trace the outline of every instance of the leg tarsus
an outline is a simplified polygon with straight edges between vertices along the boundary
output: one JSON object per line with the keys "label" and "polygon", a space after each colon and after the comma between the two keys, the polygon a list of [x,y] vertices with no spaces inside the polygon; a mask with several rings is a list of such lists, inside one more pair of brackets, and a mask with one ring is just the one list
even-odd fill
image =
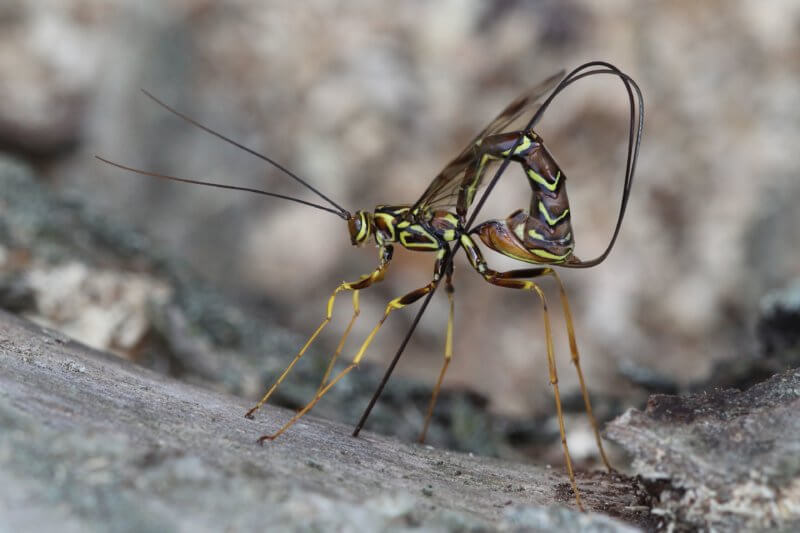
{"label": "leg tarsus", "polygon": [[319,391],[309,403],[299,411],[275,433],[261,436],[258,440],[259,444],[263,444],[263,442],[268,440],[271,441],[275,439],[283,433],[309,411],[324,395],[331,388],[357,365],[351,363],[331,380],[323,389]]}
{"label": "leg tarsus", "polygon": [[[254,407],[251,408],[244,416],[249,419],[254,419],[254,413],[266,403],[280,384],[290,372],[295,364],[301,359],[309,347],[331,320],[330,312],[310,337],[301,349],[278,378]],[[341,289],[337,288],[330,298],[328,309],[332,309],[332,301],[335,299],[336,293]]]}
{"label": "leg tarsus", "polygon": [[572,463],[568,448],[562,408],[558,383],[557,371],[554,353],[553,343],[547,302],[544,294],[539,286],[532,282],[527,282],[531,284],[531,289],[537,293],[542,303],[546,338],[547,356],[550,378],[550,382],[553,388],[560,434],[568,474],[572,487],[578,508],[583,512],[584,509],[575,477]]}
{"label": "leg tarsus", "polygon": [[[255,412],[265,404],[280,384],[331,320],[336,296],[340,292],[347,290],[354,292],[354,301],[355,315],[358,315],[358,291],[382,280],[388,266],[388,262],[391,257],[391,247],[387,246],[381,250],[382,257],[380,265],[371,273],[362,276],[356,282],[344,282],[335,289],[329,298],[326,309],[326,316],[298,353],[279,377],[256,405],[245,414],[245,418],[252,419]],[[349,334],[349,326],[344,337]],[[344,338],[340,343],[344,343]],[[332,363],[328,365],[332,368]]]}
{"label": "leg tarsus", "polygon": [[560,277],[555,270],[549,268],[549,273],[553,276],[558,285],[563,310],[565,317],[572,359],[579,381],[581,392],[588,417],[593,430],[602,461],[609,472],[614,470],[609,461],[605,452],[597,423],[593,413],[590,399],[580,364],[580,360],[571,312],[566,292]]}
{"label": "leg tarsus", "polygon": [[380,328],[392,312],[416,301],[429,292],[437,285],[438,281],[436,279],[427,285],[389,302],[382,317],[370,333],[362,345],[350,364],[341,371],[332,379],[326,383],[318,390],[313,399],[300,410],[275,433],[263,436],[259,438],[259,444],[267,440],[273,440],[283,433],[316,405],[316,404],[333,386],[353,369],[357,368],[367,349]]}

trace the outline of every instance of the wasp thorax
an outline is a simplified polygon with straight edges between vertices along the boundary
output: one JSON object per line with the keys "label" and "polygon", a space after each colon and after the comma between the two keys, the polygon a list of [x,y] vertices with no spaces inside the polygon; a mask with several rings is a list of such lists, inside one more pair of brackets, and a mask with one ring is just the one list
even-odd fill
{"label": "wasp thorax", "polygon": [[350,234],[351,242],[354,246],[360,246],[367,242],[373,231],[373,218],[371,213],[365,211],[359,210],[348,219],[348,229]]}

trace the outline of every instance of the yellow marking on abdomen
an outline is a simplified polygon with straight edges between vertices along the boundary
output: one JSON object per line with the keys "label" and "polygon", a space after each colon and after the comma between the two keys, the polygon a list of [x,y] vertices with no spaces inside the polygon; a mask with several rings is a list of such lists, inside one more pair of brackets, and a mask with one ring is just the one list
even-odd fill
{"label": "yellow marking on abdomen", "polygon": [[528,230],[528,235],[533,238],[541,240],[546,240],[545,236],[544,236],[533,229]]}
{"label": "yellow marking on abdomen", "polygon": [[[517,155],[527,150],[531,145],[531,141],[526,134],[525,136],[524,134],[522,142],[519,143],[514,150],[514,155]],[[502,154],[500,155],[507,156],[510,154],[511,150],[510,148],[500,153]]]}
{"label": "yellow marking on abdomen", "polygon": [[513,232],[515,235],[521,242],[525,240],[524,237],[524,225],[522,224],[518,224],[513,227]]}
{"label": "yellow marking on abdomen", "polygon": [[553,226],[563,219],[569,215],[569,208],[565,209],[563,213],[555,218],[552,218],[550,214],[542,201],[539,201],[539,211],[544,217],[546,221],[549,226]]}
{"label": "yellow marking on abdomen", "polygon": [[543,186],[549,191],[554,192],[557,187],[560,180],[561,174],[560,169],[557,173],[555,180],[552,184],[548,182],[545,178],[531,168],[528,169],[526,173],[530,179]]}
{"label": "yellow marking on abdomen", "polygon": [[558,261],[562,261],[572,254],[572,250],[570,250],[566,253],[562,255],[557,255],[542,249],[537,249],[530,250],[533,254],[546,259],[551,260]]}

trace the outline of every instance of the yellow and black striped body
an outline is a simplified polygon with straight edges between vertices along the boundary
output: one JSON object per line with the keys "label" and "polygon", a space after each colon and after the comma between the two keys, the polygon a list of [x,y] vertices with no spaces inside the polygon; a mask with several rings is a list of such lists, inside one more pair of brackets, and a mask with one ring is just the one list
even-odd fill
{"label": "yellow and black striped body", "polygon": [[376,244],[383,246],[396,243],[410,250],[417,251],[436,251],[446,247],[448,242],[455,241],[462,231],[458,218],[455,214],[445,211],[416,210],[412,212],[409,205],[391,206],[379,205],[372,214]]}
{"label": "yellow and black striped body", "polygon": [[532,191],[529,211],[517,210],[504,220],[490,220],[474,228],[470,233],[476,233],[488,247],[511,258],[530,263],[543,264],[561,264],[578,261],[573,255],[574,243],[565,177],[537,134],[532,131],[506,133],[484,138],[476,143],[458,190],[457,212],[405,205],[378,205],[373,212],[357,211],[348,221],[351,239],[354,245],[362,245],[373,236],[378,246],[388,247],[396,243],[412,251],[436,251],[440,260],[449,250],[449,243],[459,240],[464,232],[463,221],[489,163],[509,156],[509,150],[514,149],[511,159],[521,164]]}
{"label": "yellow and black striped body", "polygon": [[528,213],[518,209],[504,221],[491,220],[480,225],[473,230],[487,246],[507,256],[530,263],[563,263],[571,260],[574,243],[566,185],[566,178],[538,135],[532,131],[507,133],[485,138],[477,143],[474,161],[466,171],[459,193],[459,216],[472,202],[477,188],[489,162],[507,157],[514,144],[519,142],[510,158],[521,164],[532,190],[532,196]]}
{"label": "yellow and black striped body", "polygon": [[449,243],[456,241],[464,232],[456,214],[445,210],[415,209],[408,205],[390,206],[378,205],[373,212],[358,211],[347,221],[353,245],[363,245],[372,235],[380,249],[390,249],[394,244],[398,244],[409,250],[437,252],[437,263],[442,260],[450,250]]}

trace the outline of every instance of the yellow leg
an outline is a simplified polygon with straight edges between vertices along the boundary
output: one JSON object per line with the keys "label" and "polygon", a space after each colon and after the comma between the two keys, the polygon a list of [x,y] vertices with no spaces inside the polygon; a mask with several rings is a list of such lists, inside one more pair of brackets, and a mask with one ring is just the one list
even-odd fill
{"label": "yellow leg", "polygon": [[564,286],[560,278],[555,270],[549,269],[551,274],[555,279],[558,285],[562,306],[565,316],[572,359],[574,365],[578,376],[581,390],[585,406],[595,437],[598,448],[603,462],[609,472],[613,470],[608,460],[604,450],[597,423],[593,414],[590,400],[582,371],[580,366],[579,355],[570,308]]}
{"label": "yellow leg", "polygon": [[366,351],[380,328],[392,312],[414,302],[432,290],[438,281],[434,281],[423,287],[411,292],[404,296],[394,299],[388,304],[382,317],[370,333],[362,345],[350,364],[341,371],[318,391],[310,402],[298,412],[276,432],[272,434],[262,436],[257,440],[261,444],[268,440],[273,440],[283,433],[305,414],[341,379],[360,363]]}
{"label": "yellow leg", "polygon": [[436,402],[438,397],[445,373],[450,363],[453,353],[453,335],[454,313],[454,300],[452,286],[448,278],[447,292],[449,303],[449,314],[447,327],[443,366],[440,371],[437,381],[432,393],[427,412],[423,428],[418,440],[419,443],[424,443]]}
{"label": "yellow leg", "polygon": [[542,303],[546,342],[547,358],[549,370],[549,378],[553,389],[561,439],[568,474],[579,510],[584,510],[582,502],[575,478],[573,467],[567,444],[563,413],[558,385],[558,380],[549,315],[548,306],[545,296],[540,287],[534,282],[520,278],[541,276],[549,273],[552,269],[544,268],[529,269],[505,272],[499,272],[488,268],[480,250],[468,235],[464,235],[460,238],[472,267],[490,283],[498,286],[535,292],[539,297]]}
{"label": "yellow leg", "polygon": [[577,504],[580,510],[584,510],[580,495],[575,478],[571,459],[568,448],[558,383],[556,364],[554,354],[553,343],[546,299],[540,288],[532,282],[526,282],[530,284],[529,288],[535,291],[538,295],[542,303],[546,338],[547,354],[550,382],[553,388],[559,425],[560,435],[568,473]]}
{"label": "yellow leg", "polygon": [[328,300],[325,317],[284,371],[268,390],[258,403],[245,414],[245,418],[252,418],[254,413],[267,402],[276,389],[289,373],[293,367],[302,357],[310,346],[331,320],[336,296],[340,292],[348,290],[354,291],[353,301],[354,307],[354,315],[340,342],[336,352],[323,379],[324,383],[352,327],[353,323],[359,314],[358,299],[358,291],[369,286],[374,283],[382,280],[389,262],[384,260],[377,269],[370,274],[362,276],[357,282],[344,282],[335,289]]}
{"label": "yellow leg", "polygon": [[359,299],[359,291],[353,291],[353,314],[337,347],[333,355],[330,360],[317,391],[318,394],[325,385],[336,362],[342,351],[346,341],[356,320],[360,314]]}

